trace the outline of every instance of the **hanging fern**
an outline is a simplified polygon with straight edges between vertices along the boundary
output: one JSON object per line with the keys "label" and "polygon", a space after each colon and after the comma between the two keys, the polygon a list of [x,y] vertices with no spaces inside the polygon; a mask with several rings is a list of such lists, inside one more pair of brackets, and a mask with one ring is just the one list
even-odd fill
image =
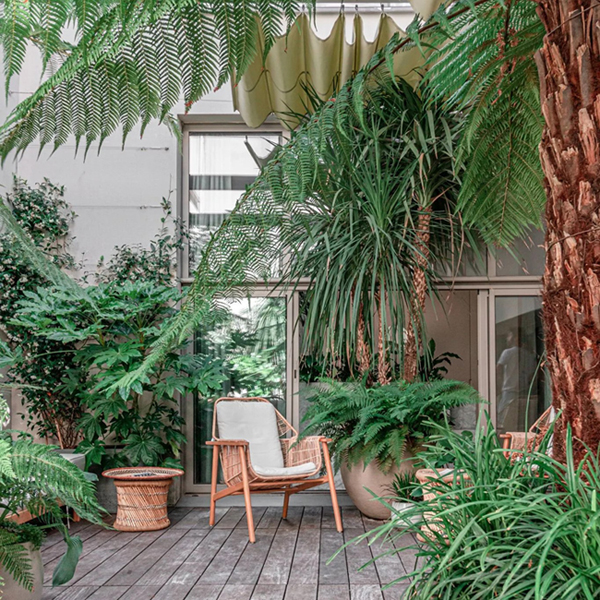
{"label": "hanging fern", "polygon": [[[249,0],[245,2],[226,0],[143,0],[139,2],[123,2],[100,0],[4,0],[0,17],[0,40],[3,50],[7,93],[11,78],[21,71],[27,49],[33,45],[40,50],[47,77],[38,90],[16,107],[0,131],[0,156],[3,160],[12,150],[21,151],[38,139],[41,148],[49,144],[55,149],[74,136],[78,147],[83,139],[87,150],[94,141],[101,146],[104,139],[120,128],[124,140],[139,123],[142,132],[154,119],[177,131],[178,123],[171,113],[182,96],[187,110],[204,95],[230,78],[239,79],[256,55],[260,43],[267,52],[286,23],[288,28],[301,5],[295,0]],[[68,44],[63,39],[67,27],[75,27],[76,43]],[[306,2],[311,9],[315,2]]]}

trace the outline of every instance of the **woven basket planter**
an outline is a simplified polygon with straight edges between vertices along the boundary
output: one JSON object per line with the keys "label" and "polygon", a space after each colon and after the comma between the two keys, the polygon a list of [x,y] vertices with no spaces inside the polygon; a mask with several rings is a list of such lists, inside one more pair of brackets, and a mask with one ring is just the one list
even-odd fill
{"label": "woven basket planter", "polygon": [[117,515],[114,528],[121,531],[152,531],[167,528],[170,524],[167,508],[167,501],[168,491],[175,477],[183,475],[183,471],[176,469],[153,467],[132,467],[112,469],[103,472],[103,476],[114,480],[117,493]]}

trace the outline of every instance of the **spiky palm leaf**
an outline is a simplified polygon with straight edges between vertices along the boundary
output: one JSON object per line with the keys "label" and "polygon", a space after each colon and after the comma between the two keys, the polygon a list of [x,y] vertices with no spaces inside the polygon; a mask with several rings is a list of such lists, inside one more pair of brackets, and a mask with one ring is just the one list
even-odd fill
{"label": "spiky palm leaf", "polygon": [[[0,156],[4,159],[11,150],[22,150],[37,139],[41,147],[50,144],[56,149],[74,135],[77,145],[85,138],[86,151],[96,140],[101,146],[104,139],[120,127],[124,139],[140,123],[142,132],[151,120],[162,122],[176,130],[178,125],[170,113],[182,96],[187,109],[215,86],[220,86],[231,77],[239,79],[257,53],[260,29],[266,52],[284,24],[290,25],[299,7],[297,0],[249,0],[242,2],[227,0],[143,0],[139,2],[120,2],[116,0],[32,0],[3,0],[0,16],[0,39],[3,48],[7,91],[10,79],[22,69],[27,48],[32,45],[38,47],[48,76],[36,92],[18,105],[0,131]],[[76,40],[73,45],[63,41],[67,28],[75,28]]]}
{"label": "spiky palm leaf", "polygon": [[442,9],[430,19],[432,23],[439,22],[440,26],[428,29],[419,41],[437,49],[430,57],[422,86],[426,88],[430,97],[438,102],[445,102],[466,112],[468,116],[461,146],[461,153],[465,168],[458,206],[465,221],[478,229],[486,243],[507,246],[530,227],[540,227],[545,198],[542,173],[538,151],[543,122],[540,105],[538,76],[533,57],[542,44],[544,29],[535,11],[535,4],[526,0],[514,0],[498,3],[486,2],[473,4],[470,0],[461,0],[454,4],[450,12],[457,17],[447,20],[448,11]]}

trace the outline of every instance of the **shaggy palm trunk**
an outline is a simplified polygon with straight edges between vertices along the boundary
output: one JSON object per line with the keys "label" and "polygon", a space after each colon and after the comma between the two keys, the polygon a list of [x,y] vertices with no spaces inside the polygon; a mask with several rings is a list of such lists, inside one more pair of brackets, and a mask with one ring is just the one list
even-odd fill
{"label": "shaggy palm trunk", "polygon": [[551,376],[554,407],[564,412],[556,427],[555,448],[557,458],[564,460],[566,424],[571,424],[576,441],[574,445],[575,459],[578,463],[585,451],[584,444],[597,451],[600,440],[600,97],[600,8],[595,0],[538,0],[538,13],[547,31],[542,49],[536,57],[540,78],[542,109],[546,124],[544,129],[540,152],[547,194],[546,222],[547,226],[546,242],[547,254],[544,278],[543,305],[548,368]]}
{"label": "shaggy palm trunk", "polygon": [[418,229],[416,238],[415,247],[418,252],[413,280],[414,284],[411,299],[411,306],[414,322],[409,324],[404,346],[404,379],[410,382],[416,378],[418,370],[418,343],[421,332],[421,317],[424,310],[428,291],[427,286],[426,271],[430,255],[429,246],[430,237],[431,205],[421,211],[418,221]]}

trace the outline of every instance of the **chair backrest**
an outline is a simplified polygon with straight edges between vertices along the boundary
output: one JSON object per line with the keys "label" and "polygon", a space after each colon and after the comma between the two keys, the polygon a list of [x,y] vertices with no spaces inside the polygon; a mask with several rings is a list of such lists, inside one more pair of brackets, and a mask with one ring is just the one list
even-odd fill
{"label": "chair backrest", "polygon": [[284,460],[281,445],[280,436],[287,428],[283,430],[278,422],[280,418],[289,426],[269,401],[263,398],[221,398],[215,402],[213,426],[213,437],[220,439],[245,440],[249,442],[250,459],[252,465],[264,468],[284,468]]}

